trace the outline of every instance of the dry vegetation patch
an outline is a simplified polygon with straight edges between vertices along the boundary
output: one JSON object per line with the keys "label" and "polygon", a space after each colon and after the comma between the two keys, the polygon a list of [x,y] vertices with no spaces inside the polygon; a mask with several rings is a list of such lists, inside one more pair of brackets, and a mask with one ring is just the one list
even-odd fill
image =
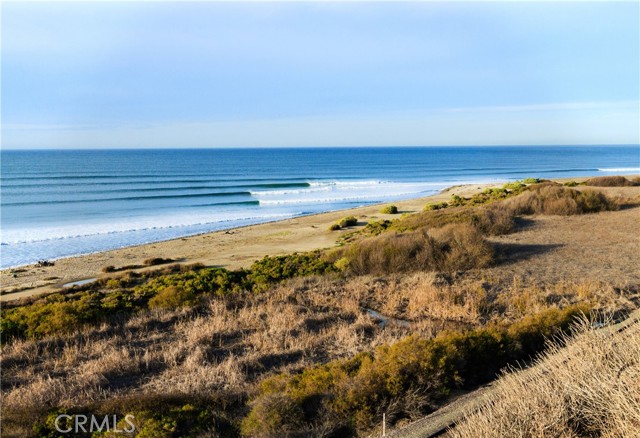
{"label": "dry vegetation patch", "polygon": [[546,437],[550,436],[567,437],[595,436],[606,437],[636,437],[640,427],[640,322],[636,322],[625,330],[613,332],[595,330],[586,320],[577,329],[577,336],[573,338],[565,337],[550,348],[536,363],[534,367],[523,372],[511,372],[499,380],[490,402],[479,411],[468,416],[447,434],[452,437]]}

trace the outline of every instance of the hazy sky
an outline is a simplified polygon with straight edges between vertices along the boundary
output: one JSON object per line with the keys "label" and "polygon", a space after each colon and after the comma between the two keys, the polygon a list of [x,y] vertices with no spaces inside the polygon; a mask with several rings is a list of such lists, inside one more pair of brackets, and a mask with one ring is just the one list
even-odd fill
{"label": "hazy sky", "polygon": [[427,3],[198,3],[138,2],[50,3],[2,2],[2,145],[6,148],[287,146],[538,144],[640,143],[639,78],[639,2]]}

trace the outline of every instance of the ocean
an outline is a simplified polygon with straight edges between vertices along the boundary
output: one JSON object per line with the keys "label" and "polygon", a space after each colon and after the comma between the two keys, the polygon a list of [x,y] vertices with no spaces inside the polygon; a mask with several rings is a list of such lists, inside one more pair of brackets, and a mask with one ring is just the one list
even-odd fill
{"label": "ocean", "polygon": [[217,149],[1,151],[1,268],[14,267],[45,259],[53,259],[186,236],[200,233],[316,213],[433,194],[451,185],[521,179],[528,177],[546,178],[640,173],[640,146],[507,147],[423,147],[351,148]]}

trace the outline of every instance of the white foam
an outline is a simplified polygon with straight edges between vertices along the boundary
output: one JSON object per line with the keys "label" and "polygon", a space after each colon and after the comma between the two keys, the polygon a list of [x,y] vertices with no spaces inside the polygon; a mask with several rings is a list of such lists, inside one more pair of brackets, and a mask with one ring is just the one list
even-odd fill
{"label": "white foam", "polygon": [[11,229],[3,230],[2,244],[7,245],[81,238],[102,235],[108,235],[155,230],[169,229],[239,221],[262,220],[271,220],[290,217],[290,213],[275,214],[271,213],[257,214],[253,215],[241,211],[213,214],[179,214],[171,216],[152,216],[133,218],[117,221],[100,222],[89,224],[73,224],[50,227]]}
{"label": "white foam", "polygon": [[310,187],[306,189],[267,191],[260,191],[252,192],[252,196],[258,199],[261,206],[289,205],[302,204],[328,204],[381,201],[381,202],[392,199],[397,199],[423,195],[451,185],[451,182],[444,183],[422,182],[398,182],[375,180],[351,181],[338,181],[322,181],[310,182]]}
{"label": "white foam", "polygon": [[602,168],[598,169],[598,171],[603,172],[640,172],[640,167],[624,167],[622,168]]}

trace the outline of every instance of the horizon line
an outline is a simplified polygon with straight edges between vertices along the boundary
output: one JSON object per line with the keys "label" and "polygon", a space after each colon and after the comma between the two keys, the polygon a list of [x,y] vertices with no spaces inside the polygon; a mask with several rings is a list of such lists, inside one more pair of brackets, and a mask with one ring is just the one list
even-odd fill
{"label": "horizon line", "polygon": [[465,148],[488,147],[595,147],[631,147],[635,146],[640,147],[640,143],[582,143],[560,144],[486,144],[464,145],[349,145],[327,146],[279,146],[275,145],[255,146],[228,146],[182,147],[178,146],[164,147],[107,147],[57,148],[53,147],[49,148],[28,148],[0,147],[0,152],[5,151],[109,151],[132,150],[246,150],[269,149],[335,149],[358,148]]}

